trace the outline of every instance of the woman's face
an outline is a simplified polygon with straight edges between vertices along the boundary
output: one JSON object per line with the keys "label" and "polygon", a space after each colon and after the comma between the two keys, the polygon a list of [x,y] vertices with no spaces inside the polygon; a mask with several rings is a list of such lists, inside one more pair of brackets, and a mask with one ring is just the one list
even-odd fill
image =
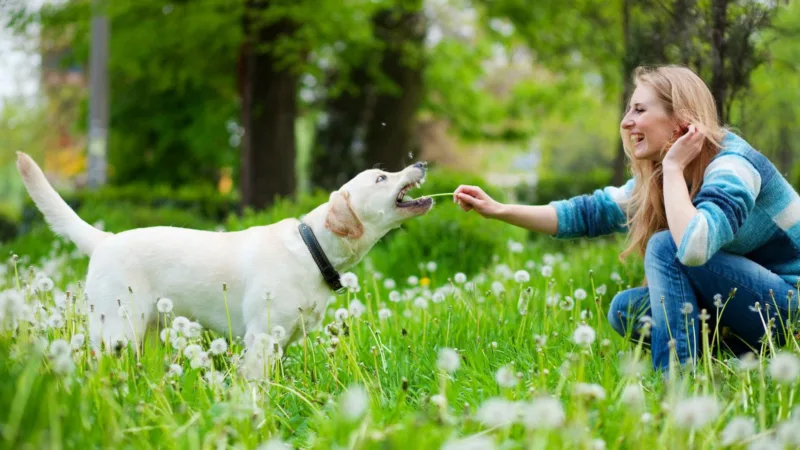
{"label": "woman's face", "polygon": [[622,138],[629,140],[634,158],[642,160],[660,161],[663,157],[662,149],[666,150],[665,146],[674,138],[678,137],[678,128],[673,118],[669,116],[662,103],[657,97],[655,92],[648,86],[640,84],[635,90],[632,96],[626,113],[621,122]]}

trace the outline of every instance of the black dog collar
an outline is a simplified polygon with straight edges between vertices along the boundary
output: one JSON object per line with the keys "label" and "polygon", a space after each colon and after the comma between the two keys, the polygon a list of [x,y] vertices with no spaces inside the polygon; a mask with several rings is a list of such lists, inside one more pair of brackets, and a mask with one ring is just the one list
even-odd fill
{"label": "black dog collar", "polygon": [[331,264],[319,244],[311,228],[304,223],[302,221],[298,227],[301,236],[306,246],[310,252],[325,281],[332,290],[338,294],[344,293],[345,289],[342,285],[340,279],[340,275]]}

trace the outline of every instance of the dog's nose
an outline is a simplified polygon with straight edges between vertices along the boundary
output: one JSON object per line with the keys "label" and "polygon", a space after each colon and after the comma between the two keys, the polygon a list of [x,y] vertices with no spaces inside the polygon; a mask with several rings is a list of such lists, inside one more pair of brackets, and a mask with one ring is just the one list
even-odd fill
{"label": "dog's nose", "polygon": [[413,163],[413,167],[420,169],[424,171],[426,170],[427,164],[426,162],[418,162],[414,164]]}

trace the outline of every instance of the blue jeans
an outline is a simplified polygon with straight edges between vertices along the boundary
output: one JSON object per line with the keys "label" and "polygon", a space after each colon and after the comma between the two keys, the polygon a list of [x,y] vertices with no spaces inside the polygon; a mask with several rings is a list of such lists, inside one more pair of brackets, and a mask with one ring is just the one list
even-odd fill
{"label": "blue jeans", "polygon": [[[745,257],[719,251],[702,266],[691,267],[683,265],[677,258],[677,248],[669,231],[662,231],[654,234],[648,242],[645,254],[645,270],[648,286],[629,289],[618,293],[612,300],[608,314],[611,326],[622,336],[638,340],[645,315],[650,318],[651,328],[650,335],[642,338],[650,348],[653,369],[666,371],[669,366],[671,339],[680,365],[684,365],[689,359],[696,361],[702,348],[702,323],[700,319],[701,310],[705,309],[710,317],[707,321],[710,332],[708,338],[710,343],[716,326],[730,332],[722,336],[722,344],[737,355],[753,349],[756,354],[760,346],[760,340],[765,334],[764,324],[774,319],[772,331],[774,345],[785,344],[785,327],[790,316],[794,322],[798,311],[797,289],[775,274]],[[716,308],[714,297],[717,293],[721,295],[723,308]],[[729,294],[735,287],[737,293],[728,301]],[[754,307],[757,301],[761,308]]]}

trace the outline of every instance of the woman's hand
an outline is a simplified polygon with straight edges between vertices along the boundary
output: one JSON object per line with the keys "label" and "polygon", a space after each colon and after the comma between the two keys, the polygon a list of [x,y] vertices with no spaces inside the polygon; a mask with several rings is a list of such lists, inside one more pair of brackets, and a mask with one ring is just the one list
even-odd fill
{"label": "woman's hand", "polygon": [[474,210],[484,217],[489,218],[493,218],[500,214],[503,205],[493,199],[478,186],[460,185],[454,193],[454,202],[458,204],[464,211]]}
{"label": "woman's hand", "polygon": [[662,162],[663,169],[676,169],[682,172],[701,152],[706,136],[693,125],[689,125],[688,131],[673,144],[667,152]]}

